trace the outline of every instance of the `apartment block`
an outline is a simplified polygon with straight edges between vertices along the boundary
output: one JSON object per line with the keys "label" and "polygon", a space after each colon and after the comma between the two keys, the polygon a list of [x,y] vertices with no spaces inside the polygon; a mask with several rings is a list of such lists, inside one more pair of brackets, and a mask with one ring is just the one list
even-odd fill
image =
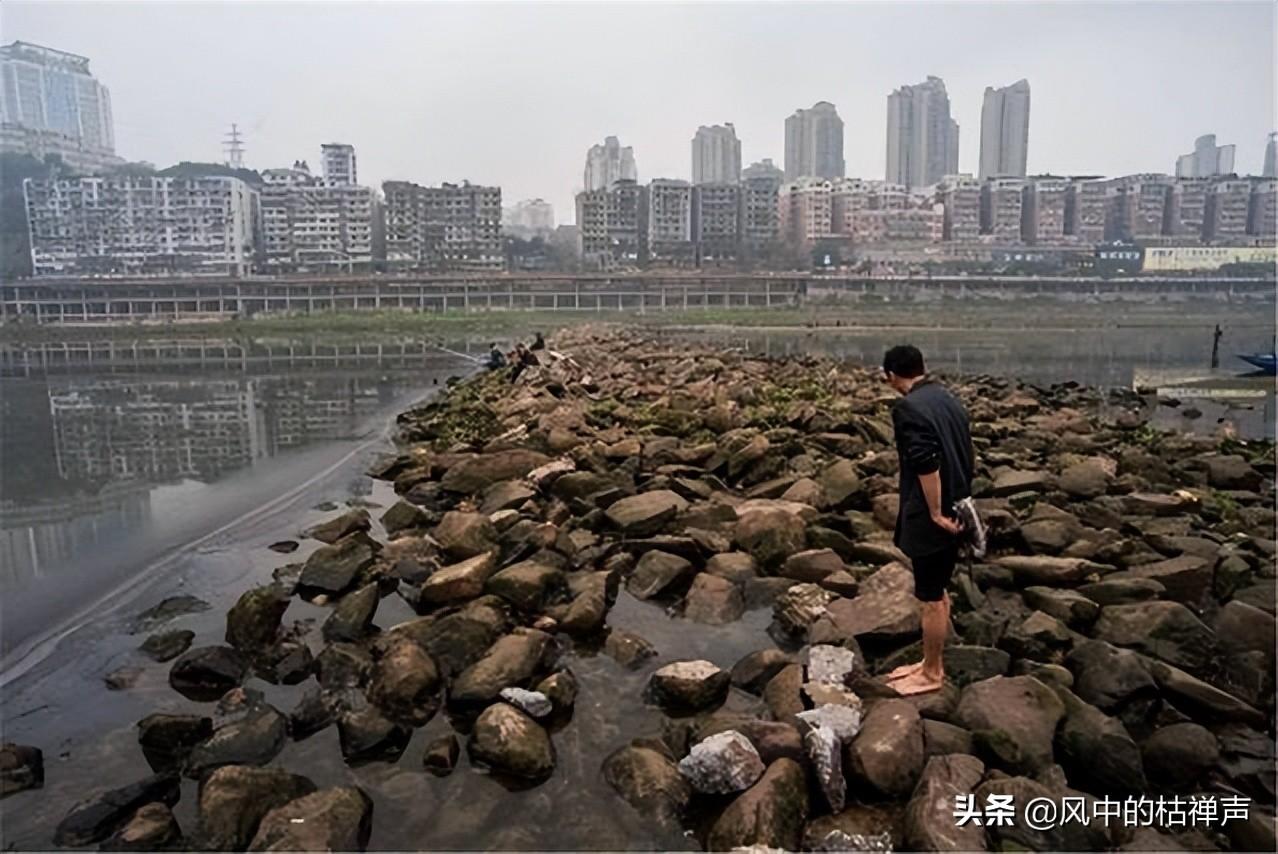
{"label": "apartment block", "polygon": [[692,238],[692,186],[686,181],[671,179],[655,179],[646,186],[644,214],[644,231],[646,246],[646,258],[649,264],[661,266],[688,266],[696,262]]}
{"label": "apartment block", "polygon": [[750,247],[757,248],[774,241],[780,233],[778,204],[779,190],[784,180],[784,172],[772,164],[771,160],[765,160],[744,169],[740,186],[741,196],[741,234],[743,243]]}
{"label": "apartment block", "polygon": [[1066,192],[1065,203],[1065,234],[1075,243],[1085,245],[1095,245],[1105,241],[1108,185],[1105,180],[1088,178],[1070,179]]}
{"label": "apartment block", "polygon": [[742,196],[740,187],[736,183],[698,184],[692,188],[692,240],[696,244],[697,256],[702,264],[727,262],[737,258],[741,240]]}
{"label": "apartment block", "polygon": [[387,263],[394,268],[436,271],[501,271],[506,266],[501,231],[501,191],[500,187],[445,183],[435,188],[404,181],[388,181],[383,184],[385,200],[385,232]]}
{"label": "apartment block", "polygon": [[[296,163],[293,168],[264,170],[260,199],[262,235],[262,262],[269,271],[354,271],[371,267],[375,192],[371,188],[312,175],[305,163]],[[350,149],[349,175],[353,176],[354,154]],[[325,146],[325,168],[328,175],[329,146]]]}
{"label": "apartment block", "polygon": [[1204,217],[1205,225],[1203,234],[1205,242],[1224,243],[1243,239],[1247,236],[1251,189],[1251,182],[1244,180],[1223,180],[1212,183],[1208,191]]}
{"label": "apartment block", "polygon": [[579,254],[586,266],[606,270],[637,266],[640,260],[641,240],[641,189],[634,181],[625,179],[614,182],[611,188],[586,191],[576,197]]}
{"label": "apartment block", "polygon": [[819,178],[808,177],[784,184],[780,187],[778,199],[779,227],[783,239],[793,244],[810,245],[819,240],[833,236],[833,186],[831,181]]}
{"label": "apartment block", "polygon": [[843,124],[833,103],[822,101],[814,104],[812,108],[796,110],[785,122],[785,179],[792,180],[807,177],[833,178],[845,175]]}
{"label": "apartment block", "polygon": [[870,181],[859,179],[842,179],[832,182],[832,231],[851,239],[855,246],[903,242],[938,242],[942,239],[944,217],[942,206],[931,204],[930,199],[912,197],[904,186],[883,181]]}
{"label": "apartment block", "polygon": [[1195,140],[1194,151],[1179,157],[1176,164],[1176,177],[1181,178],[1206,178],[1231,174],[1234,170],[1235,148],[1233,144],[1217,146],[1215,134],[1202,135]]}
{"label": "apartment block", "polygon": [[34,276],[112,274],[162,274],[185,273],[240,276],[249,272],[253,258],[254,213],[258,194],[241,179],[226,176],[180,177],[122,175],[110,177],[90,177],[24,181],[24,198],[31,240],[32,267]]}
{"label": "apartment block", "polygon": [[968,174],[945,176],[936,186],[936,198],[941,203],[943,212],[943,240],[954,242],[969,242],[976,241],[980,235],[981,212],[981,182]]}
{"label": "apartment block", "polygon": [[1026,180],[1022,196],[1022,210],[1021,239],[1028,244],[1048,246],[1061,245],[1070,241],[1065,233],[1066,215],[1066,200],[1069,182],[1063,179],[1049,179],[1040,178]]}
{"label": "apartment block", "polygon": [[1211,178],[1178,178],[1168,191],[1163,235],[1180,238],[1182,242],[1199,243],[1203,238],[1207,198],[1209,190],[1213,182]]}
{"label": "apartment block", "polygon": [[1025,183],[1024,179],[1009,177],[988,180],[981,186],[981,232],[999,243],[1013,243],[1021,240],[1023,192]]}
{"label": "apartment block", "polygon": [[731,122],[724,125],[700,126],[691,143],[692,167],[692,184],[713,183],[734,183],[739,180],[741,171],[741,145]]}
{"label": "apartment block", "polygon": [[1139,174],[1120,177],[1108,183],[1108,212],[1106,222],[1106,240],[1137,240],[1155,238],[1162,235],[1168,194],[1174,181],[1170,176],[1162,174]]}
{"label": "apartment block", "polygon": [[589,191],[609,188],[618,181],[637,181],[637,169],[633,148],[629,146],[621,146],[616,136],[608,136],[602,145],[594,145],[588,151],[583,175],[585,191]]}
{"label": "apartment block", "polygon": [[1253,236],[1264,239],[1269,245],[1278,242],[1278,181],[1271,179],[1252,182],[1249,202],[1248,233]]}
{"label": "apartment block", "polygon": [[951,118],[950,104],[944,83],[940,78],[929,76],[923,83],[901,87],[889,95],[887,101],[887,157],[886,180],[913,188],[933,186],[946,175],[958,172],[959,125]]}
{"label": "apartment block", "polygon": [[333,184],[353,185],[357,183],[357,173],[355,151],[352,145],[340,143],[329,143],[321,146],[322,164],[322,171],[324,180]]}
{"label": "apartment block", "polygon": [[546,236],[555,230],[555,223],[553,206],[545,200],[539,198],[522,200],[503,212],[503,225],[508,231],[521,237],[529,238],[537,236]]}

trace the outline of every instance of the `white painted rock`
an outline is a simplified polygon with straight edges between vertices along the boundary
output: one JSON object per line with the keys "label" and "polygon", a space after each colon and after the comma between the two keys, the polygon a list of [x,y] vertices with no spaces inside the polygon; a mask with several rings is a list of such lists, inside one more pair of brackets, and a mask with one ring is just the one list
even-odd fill
{"label": "white painted rock", "polygon": [[811,710],[800,712],[796,716],[815,728],[826,727],[832,730],[842,743],[850,742],[859,732],[862,724],[862,712],[859,707],[837,704],[825,704]]}
{"label": "white painted rock", "polygon": [[734,730],[728,730],[711,736],[692,747],[691,751],[679,764],[680,771],[696,790],[706,793],[731,793],[745,790],[755,783],[764,773],[765,767],[752,743],[742,734]]}
{"label": "white painted rock", "polygon": [[542,693],[514,687],[507,687],[502,690],[499,695],[502,699],[534,718],[542,718],[550,715],[553,710],[553,703]]}
{"label": "white painted rock", "polygon": [[808,673],[808,681],[843,686],[850,675],[854,672],[857,663],[855,652],[846,648],[830,645],[815,645],[809,650]]}

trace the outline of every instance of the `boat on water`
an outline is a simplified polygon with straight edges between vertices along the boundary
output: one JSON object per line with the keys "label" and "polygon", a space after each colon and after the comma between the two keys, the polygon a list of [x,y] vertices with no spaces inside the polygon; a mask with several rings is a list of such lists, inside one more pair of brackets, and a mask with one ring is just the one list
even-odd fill
{"label": "boat on water", "polygon": [[1278,364],[1278,354],[1271,352],[1272,353],[1239,354],[1238,358],[1253,366],[1268,375],[1275,375]]}

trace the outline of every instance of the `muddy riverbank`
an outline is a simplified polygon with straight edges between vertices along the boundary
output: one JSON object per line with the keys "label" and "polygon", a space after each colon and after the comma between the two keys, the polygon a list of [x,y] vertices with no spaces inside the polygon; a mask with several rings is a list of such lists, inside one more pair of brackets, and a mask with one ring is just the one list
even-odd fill
{"label": "muddy riverbank", "polygon": [[[927,698],[899,699],[879,675],[915,655],[918,621],[905,568],[889,537],[896,486],[886,389],[871,372],[804,355],[780,359],[640,333],[582,328],[558,333],[542,361],[511,384],[504,374],[483,375],[400,417],[399,452],[370,465],[379,483],[357,506],[312,512],[286,532],[265,527],[222,558],[246,567],[215,590],[193,586],[190,600],[139,602],[108,658],[86,656],[82,681],[41,684],[38,669],[5,699],[6,739],[41,750],[44,788],[19,790],[0,801],[7,842],[22,848],[104,843],[158,846],[504,849],[774,847],[833,850],[861,843],[938,847],[953,830],[952,795],[1240,794],[1253,800],[1249,820],[1127,832],[1093,823],[1042,833],[1024,825],[966,829],[961,847],[1107,848],[1127,844],[1248,849],[1273,838],[1273,445],[1161,432],[1148,423],[1155,408],[1131,393],[967,376],[953,382],[972,412],[980,461],[977,493],[994,534],[994,552],[956,580],[950,686]],[[34,780],[34,753],[7,750],[6,789]]]}

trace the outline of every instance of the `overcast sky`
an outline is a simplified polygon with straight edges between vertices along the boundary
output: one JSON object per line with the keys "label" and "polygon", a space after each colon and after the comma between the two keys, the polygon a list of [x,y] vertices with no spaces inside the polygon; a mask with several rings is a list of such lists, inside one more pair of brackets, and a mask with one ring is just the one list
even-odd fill
{"label": "overcast sky", "polygon": [[886,96],[893,88],[935,75],[945,80],[960,133],[960,168],[976,172],[982,89],[1026,77],[1033,87],[1028,168],[1035,172],[1116,174],[1168,170],[1203,132],[1237,145],[1236,171],[1259,173],[1267,133],[1274,128],[1275,6],[1269,2],[1141,3],[754,3],[441,3],[179,2],[89,3],[7,0],[0,7],[2,34],[86,55],[95,74],[111,90],[118,154],[164,166],[180,160],[222,160],[220,141],[232,121],[246,133],[248,166],[265,169],[305,158],[317,168],[320,142],[341,141],[356,145],[361,183],[397,178],[426,183],[467,180],[502,185],[504,203],[539,196],[553,202],[559,222],[572,222],[587,147],[611,134],[634,147],[640,178],[690,177],[690,140],[699,124],[735,123],[746,163],[766,157],[783,162],[783,120],[795,109],[824,99],[835,103],[845,123],[845,156],[849,176],[884,177]]}

